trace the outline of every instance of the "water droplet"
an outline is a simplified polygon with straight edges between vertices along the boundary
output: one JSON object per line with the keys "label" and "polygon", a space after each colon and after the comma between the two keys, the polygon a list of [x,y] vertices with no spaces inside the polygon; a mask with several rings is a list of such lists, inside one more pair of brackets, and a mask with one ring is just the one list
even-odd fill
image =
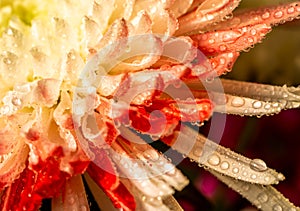
{"label": "water droplet", "polygon": [[214,39],[210,39],[208,40],[209,44],[212,44],[216,41]]}
{"label": "water droplet", "polygon": [[203,152],[203,151],[202,147],[196,146],[195,146],[193,150],[193,154],[197,157],[200,158]]}
{"label": "water droplet", "polygon": [[283,16],[283,12],[281,11],[277,11],[276,13],[275,11],[274,17],[279,19],[280,18]]}
{"label": "water droplet", "polygon": [[247,39],[249,43],[253,43],[254,41],[254,39],[250,37]]}
{"label": "water droplet", "polygon": [[271,177],[267,176],[263,179],[267,182],[269,182],[270,178]]}
{"label": "water droplet", "polygon": [[239,169],[236,167],[232,169],[232,172],[236,174],[239,172]]}
{"label": "water droplet", "polygon": [[252,174],[251,177],[251,179],[256,179],[257,178],[256,174]]}
{"label": "water droplet", "polygon": [[282,181],[283,180],[285,179],[284,175],[280,173],[277,175],[277,178]]}
{"label": "water droplet", "polygon": [[88,210],[86,206],[85,205],[81,205],[80,207],[80,211],[87,211]]}
{"label": "water droplet", "polygon": [[262,107],[262,102],[258,101],[254,101],[252,105],[254,107],[252,108],[258,109]]}
{"label": "water droplet", "polygon": [[271,105],[269,104],[265,104],[264,108],[267,110],[269,110],[271,107]]}
{"label": "water droplet", "polygon": [[254,35],[252,36],[256,35],[257,32],[256,29],[251,29],[250,31],[251,35]]}
{"label": "water droplet", "polygon": [[69,204],[74,204],[75,200],[74,197],[70,197],[68,200]]}
{"label": "water droplet", "polygon": [[246,184],[242,186],[242,188],[244,191],[248,191],[250,188],[251,187],[247,184]]}
{"label": "water droplet", "polygon": [[131,50],[131,49],[130,45],[127,45],[125,49],[126,52],[130,52]]}
{"label": "water droplet", "polygon": [[225,161],[221,163],[220,168],[224,170],[230,169],[229,168],[229,163],[226,161]]}
{"label": "water droplet", "polygon": [[159,158],[159,154],[154,150],[146,150],[143,154],[143,156],[147,159],[154,161],[157,161]]}
{"label": "water droplet", "polygon": [[214,166],[219,165],[220,161],[220,157],[218,155],[214,154],[212,154],[208,159],[208,163]]}
{"label": "water droplet", "polygon": [[204,80],[208,83],[212,83],[214,81],[214,77],[213,76],[209,76]]}
{"label": "water droplet", "polygon": [[277,204],[273,206],[273,211],[282,211],[283,210],[281,206]]}
{"label": "water droplet", "polygon": [[263,19],[268,19],[270,17],[270,13],[269,12],[265,12],[262,16]]}
{"label": "water droplet", "polygon": [[288,14],[291,14],[295,12],[295,8],[292,6],[288,8],[287,11]]}
{"label": "water droplet", "polygon": [[204,41],[208,39],[208,38],[207,34],[203,34],[201,37],[202,40]]}
{"label": "water droplet", "polygon": [[250,163],[250,168],[254,170],[255,171],[262,172],[267,170],[268,168],[266,164],[263,160],[259,159],[253,159]]}
{"label": "water droplet", "polygon": [[226,51],[227,47],[224,45],[220,45],[219,47],[220,51]]}
{"label": "water droplet", "polygon": [[244,105],[245,103],[244,99],[240,97],[234,97],[231,102],[231,105],[235,107],[240,107]]}
{"label": "water droplet", "polygon": [[279,107],[279,103],[276,102],[272,104],[272,107],[276,108]]}
{"label": "water droplet", "polygon": [[264,203],[268,201],[268,195],[264,193],[260,193],[257,197],[258,200],[262,203]]}

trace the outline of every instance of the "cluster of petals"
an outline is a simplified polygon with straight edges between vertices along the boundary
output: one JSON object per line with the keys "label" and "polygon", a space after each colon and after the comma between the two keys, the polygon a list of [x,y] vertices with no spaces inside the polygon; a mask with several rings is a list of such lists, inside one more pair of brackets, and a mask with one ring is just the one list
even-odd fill
{"label": "cluster of petals", "polygon": [[[78,0],[50,0],[46,14],[37,15],[28,25],[16,17],[11,18],[0,38],[0,184],[0,210],[38,210],[44,198],[52,198],[52,210],[88,210],[89,208],[81,175],[85,173],[85,179],[96,194],[99,186],[115,207],[125,210],[180,210],[180,206],[172,196],[176,190],[181,191],[188,183],[188,179],[161,153],[149,145],[140,137],[149,136],[153,139],[159,139],[167,145],[205,166],[221,180],[230,185],[233,178],[239,178],[238,171],[235,175],[220,167],[223,152],[229,153],[230,164],[243,165],[251,175],[264,175],[250,178],[241,175],[242,182],[266,185],[266,194],[278,193],[270,185],[283,179],[283,175],[266,167],[264,161],[247,159],[213,143],[209,143],[210,148],[216,148],[219,155],[214,154],[205,161],[201,160],[205,139],[183,123],[199,124],[209,119],[214,111],[245,115],[260,115],[277,113],[282,109],[298,107],[300,100],[295,87],[277,87],[222,80],[226,98],[222,103],[211,98],[220,94],[217,89],[208,94],[204,84],[230,71],[241,52],[251,48],[262,40],[274,25],[299,18],[300,2],[248,11],[232,13],[241,0]],[[182,61],[163,57],[164,49],[174,46]],[[124,58],[136,51],[138,55],[111,66],[115,58]],[[179,90],[184,83],[193,95],[193,100]],[[280,195],[284,203],[279,206],[295,207]],[[274,93],[271,98],[262,91],[272,88]],[[178,90],[177,98],[165,94],[167,90],[173,93]],[[188,140],[194,136],[197,141],[192,147]],[[245,92],[240,87],[257,88]],[[185,142],[177,144],[180,134]],[[259,203],[250,197],[251,202],[261,207]],[[155,52],[144,55],[141,49],[148,52]],[[257,185],[254,191],[260,191]],[[101,198],[96,200],[101,204]]]}

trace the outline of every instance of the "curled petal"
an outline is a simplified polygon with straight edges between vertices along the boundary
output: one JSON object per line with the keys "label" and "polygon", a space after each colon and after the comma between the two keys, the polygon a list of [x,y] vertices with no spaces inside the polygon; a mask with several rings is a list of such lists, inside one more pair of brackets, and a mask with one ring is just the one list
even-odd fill
{"label": "curled petal", "polygon": [[194,11],[187,14],[179,18],[179,28],[176,32],[176,35],[188,34],[194,32],[198,31],[199,32],[203,28],[210,24],[215,23],[220,21],[232,12],[238,5],[240,1],[241,0],[223,0],[219,1],[213,0],[206,0],[195,9]]}

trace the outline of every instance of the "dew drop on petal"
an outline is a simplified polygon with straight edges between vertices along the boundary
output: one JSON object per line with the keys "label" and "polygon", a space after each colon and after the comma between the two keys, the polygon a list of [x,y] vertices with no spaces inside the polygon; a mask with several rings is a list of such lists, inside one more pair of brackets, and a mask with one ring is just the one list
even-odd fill
{"label": "dew drop on petal", "polygon": [[232,169],[232,172],[235,174],[237,174],[239,171],[240,170],[236,167]]}
{"label": "dew drop on petal", "polygon": [[211,44],[215,43],[215,40],[214,39],[210,39],[207,41]]}
{"label": "dew drop on petal", "polygon": [[68,200],[69,204],[72,204],[70,205],[74,204],[75,200],[74,197],[70,197]]}
{"label": "dew drop on petal", "polygon": [[258,101],[254,101],[252,105],[254,107],[252,108],[258,109],[262,107],[262,102]]}
{"label": "dew drop on petal", "polygon": [[211,155],[208,159],[208,163],[214,166],[219,165],[220,161],[220,157],[218,155],[215,154]]}
{"label": "dew drop on petal", "polygon": [[295,9],[292,5],[291,7],[287,9],[287,13],[290,14],[294,13],[295,11]]}
{"label": "dew drop on petal", "polygon": [[154,161],[156,161],[160,158],[159,157],[158,153],[154,150],[146,150],[143,154],[143,156],[147,159]]}
{"label": "dew drop on petal", "polygon": [[243,191],[248,191],[250,188],[251,187],[247,184],[244,184],[242,187]]}
{"label": "dew drop on petal", "polygon": [[194,147],[193,152],[194,155],[198,157],[201,157],[203,150],[201,147]]}
{"label": "dew drop on petal", "polygon": [[83,204],[80,208],[80,211],[87,211],[88,210],[86,206],[84,205]]}
{"label": "dew drop on petal", "polygon": [[230,166],[228,162],[226,161],[225,161],[221,163],[220,168],[224,170],[225,170],[229,169],[229,165]]}
{"label": "dew drop on petal", "polygon": [[259,159],[253,159],[250,163],[250,168],[255,171],[262,172],[267,170],[268,168],[266,164],[263,160]]}
{"label": "dew drop on petal", "polygon": [[269,182],[270,178],[271,177],[267,176],[263,179],[267,182]]}
{"label": "dew drop on petal", "polygon": [[268,201],[268,195],[264,193],[260,193],[257,197],[258,200],[262,203],[264,203]]}
{"label": "dew drop on petal", "polygon": [[263,107],[267,110],[269,110],[271,107],[271,105],[269,104],[267,104]]}
{"label": "dew drop on petal", "polygon": [[257,32],[256,29],[251,29],[250,31],[251,35],[254,35],[252,36],[256,35]]}
{"label": "dew drop on petal", "polygon": [[254,43],[254,39],[250,37],[247,39],[249,43]]}
{"label": "dew drop on petal", "polygon": [[276,13],[275,11],[274,17],[279,19],[280,18],[283,16],[283,12],[281,11],[277,11]]}
{"label": "dew drop on petal", "polygon": [[277,178],[282,181],[283,180],[285,179],[284,175],[280,173],[277,175]]}
{"label": "dew drop on petal", "polygon": [[245,103],[244,99],[240,97],[234,97],[232,100],[231,105],[235,107],[240,107],[244,105]]}
{"label": "dew drop on petal", "polygon": [[268,19],[270,17],[270,13],[269,12],[265,12],[262,16],[263,19]]}
{"label": "dew drop on petal", "polygon": [[272,107],[276,108],[279,107],[279,103],[276,102],[272,104]]}
{"label": "dew drop on petal", "polygon": [[273,211],[282,211],[283,210],[281,206],[277,204],[273,206]]}
{"label": "dew drop on petal", "polygon": [[226,51],[227,47],[224,45],[220,45],[219,47],[220,51]]}

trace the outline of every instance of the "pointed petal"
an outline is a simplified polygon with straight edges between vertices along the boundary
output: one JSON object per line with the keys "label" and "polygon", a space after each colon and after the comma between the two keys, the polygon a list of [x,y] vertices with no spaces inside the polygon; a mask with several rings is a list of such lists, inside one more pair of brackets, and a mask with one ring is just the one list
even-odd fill
{"label": "pointed petal", "polygon": [[105,193],[109,197],[116,208],[122,208],[127,211],[128,210],[135,210],[135,204],[133,197],[122,183],[120,183],[119,178],[114,165],[109,157],[105,151],[97,148],[96,160],[93,161],[97,163],[97,165],[92,162],[87,170],[87,172],[90,176],[95,182]]}
{"label": "pointed petal", "polygon": [[86,194],[82,180],[81,175],[77,175],[77,176],[72,177],[67,181],[65,186],[60,197],[53,198],[52,200],[52,204],[51,208],[56,211],[61,210],[61,211],[70,209],[87,211],[89,209],[89,205],[86,196]]}
{"label": "pointed petal", "polygon": [[114,206],[112,202],[109,198],[97,184],[89,175],[88,173],[85,173],[83,176],[98,206],[101,210],[105,210],[116,211],[120,210],[115,207]]}
{"label": "pointed petal", "polygon": [[[255,115],[258,116],[275,114],[279,112],[284,109],[300,108],[300,87],[287,87],[285,84],[283,87],[277,86],[235,81],[222,79],[223,86],[226,100],[226,104],[216,105],[214,110],[218,112],[251,116]],[[218,95],[223,96],[222,94],[212,93],[218,99]],[[207,87],[214,87],[209,84],[208,83]]]}
{"label": "pointed petal", "polygon": [[180,131],[175,133],[174,142],[170,144],[172,148],[185,155],[191,159],[207,168],[236,179],[252,183],[269,185],[267,184],[277,184],[279,181],[284,179],[283,175],[267,167],[263,161],[256,159],[252,160],[236,153],[209,140],[205,137],[199,134],[195,131],[186,126],[181,126]]}
{"label": "pointed petal", "polygon": [[233,28],[241,28],[247,26],[251,26],[255,25],[264,24],[271,26],[279,24],[282,24],[287,21],[291,21],[299,17],[300,13],[300,1],[295,1],[295,2],[283,4],[278,6],[271,6],[254,10],[251,10],[247,12],[242,10],[235,13],[233,18],[227,21],[219,23],[215,26],[210,26],[212,27],[205,29],[209,31],[212,30],[223,30]]}
{"label": "pointed petal", "polygon": [[279,192],[274,188],[270,185],[264,186],[257,184],[249,183],[231,178],[214,171],[208,170],[220,180],[226,184],[231,188],[240,194],[247,199],[254,205],[261,210],[295,210],[293,211],[299,210],[299,207],[294,206],[292,203]]}
{"label": "pointed petal", "polygon": [[194,35],[190,37],[196,42],[198,47],[205,55],[210,56],[219,55],[217,54],[232,52],[245,50],[252,47],[263,39],[265,35],[271,31],[271,27],[265,24],[259,24],[255,25],[247,26],[240,28],[236,28],[220,31],[222,30],[206,33],[204,34]]}

